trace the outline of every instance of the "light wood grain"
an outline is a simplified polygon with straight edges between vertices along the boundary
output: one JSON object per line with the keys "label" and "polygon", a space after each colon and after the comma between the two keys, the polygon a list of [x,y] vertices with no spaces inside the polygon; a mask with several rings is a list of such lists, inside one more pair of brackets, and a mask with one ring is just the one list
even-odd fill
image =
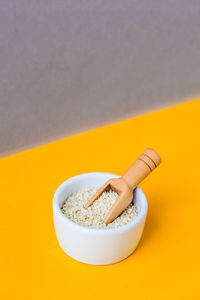
{"label": "light wood grain", "polygon": [[116,192],[117,192],[119,196],[109,211],[104,220],[105,224],[107,225],[120,215],[124,210],[131,202],[133,197],[133,191],[139,183],[143,181],[161,162],[161,158],[157,152],[152,149],[147,148],[129,168],[124,174],[121,178],[115,178],[108,181],[101,187],[97,191],[93,197],[86,203],[85,207],[86,209],[105,191],[111,189]]}

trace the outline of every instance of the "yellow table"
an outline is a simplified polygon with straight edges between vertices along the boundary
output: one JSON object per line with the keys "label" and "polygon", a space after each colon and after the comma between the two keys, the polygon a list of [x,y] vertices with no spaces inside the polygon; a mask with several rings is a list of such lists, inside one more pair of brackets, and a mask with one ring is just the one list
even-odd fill
{"label": "yellow table", "polygon": [[[199,281],[200,259],[200,199],[199,195],[200,177],[200,99],[169,108],[81,134],[27,151],[0,159],[1,178],[0,223],[1,245],[0,249],[1,283],[1,299],[161,299],[200,299],[200,285]],[[54,230],[52,214],[52,198],[57,187],[64,181],[70,177],[81,173],[99,171],[122,174],[146,146],[154,148],[160,153],[163,159],[163,163],[141,186],[148,198],[149,209],[143,237],[135,253],[125,260],[117,264],[105,266],[92,266],[80,263],[67,256],[59,247]]]}

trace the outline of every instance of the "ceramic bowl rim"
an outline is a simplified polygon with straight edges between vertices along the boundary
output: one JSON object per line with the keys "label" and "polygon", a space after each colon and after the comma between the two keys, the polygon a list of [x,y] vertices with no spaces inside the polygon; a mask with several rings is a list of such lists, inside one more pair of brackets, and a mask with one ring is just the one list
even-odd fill
{"label": "ceramic bowl rim", "polygon": [[70,220],[63,214],[61,210],[58,201],[59,203],[60,194],[61,194],[63,190],[65,190],[67,186],[79,179],[90,176],[101,175],[108,175],[117,178],[121,176],[115,174],[104,172],[91,172],[89,173],[85,173],[78,175],[72,177],[63,182],[57,189],[54,194],[53,201],[53,210],[62,220],[67,225],[71,226],[76,230],[78,230],[84,233],[84,232],[89,234],[102,235],[119,234],[130,230],[131,229],[135,227],[146,217],[148,206],[146,197],[143,191],[139,187],[135,188],[139,191],[139,198],[142,203],[141,209],[139,213],[132,221],[127,224],[120,227],[108,229],[100,229],[85,227],[74,222]]}

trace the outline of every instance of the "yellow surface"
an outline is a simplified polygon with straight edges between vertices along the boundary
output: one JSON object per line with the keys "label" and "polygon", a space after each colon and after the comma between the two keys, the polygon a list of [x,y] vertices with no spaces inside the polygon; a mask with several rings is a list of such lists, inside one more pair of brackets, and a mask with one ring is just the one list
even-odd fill
{"label": "yellow surface", "polygon": [[[200,267],[200,199],[199,195],[200,149],[200,100],[196,100],[170,108],[135,118],[85,133],[1,159],[0,164],[1,199],[0,204],[0,223],[1,245],[0,249],[1,283],[0,295],[1,299],[200,299],[199,271]],[[146,146],[155,148],[161,155],[163,159],[162,165],[147,179],[141,185],[148,198],[149,208],[147,220],[143,236],[138,248],[129,258],[117,264],[106,266],[90,266],[75,261],[66,255],[59,247],[54,230],[52,215],[52,198],[57,187],[68,178],[77,174],[94,171],[105,171],[121,175]]]}

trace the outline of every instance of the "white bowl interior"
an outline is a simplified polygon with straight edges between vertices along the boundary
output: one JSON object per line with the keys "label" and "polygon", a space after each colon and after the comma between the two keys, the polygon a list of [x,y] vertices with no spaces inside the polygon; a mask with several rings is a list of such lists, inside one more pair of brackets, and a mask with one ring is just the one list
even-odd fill
{"label": "white bowl interior", "polygon": [[[64,182],[58,189],[56,193],[58,193],[58,197],[56,197],[58,203],[54,203],[58,209],[59,206],[60,211],[63,204],[67,197],[73,193],[81,190],[90,188],[96,186],[94,187],[99,187],[105,183],[108,179],[113,178],[118,178],[119,176],[114,174],[106,173],[86,173],[88,174],[84,174],[73,177]],[[133,201],[136,208],[137,213],[137,217],[136,218],[140,216],[141,212],[143,212],[147,206],[146,199],[141,189],[137,187],[134,192],[134,194]]]}

